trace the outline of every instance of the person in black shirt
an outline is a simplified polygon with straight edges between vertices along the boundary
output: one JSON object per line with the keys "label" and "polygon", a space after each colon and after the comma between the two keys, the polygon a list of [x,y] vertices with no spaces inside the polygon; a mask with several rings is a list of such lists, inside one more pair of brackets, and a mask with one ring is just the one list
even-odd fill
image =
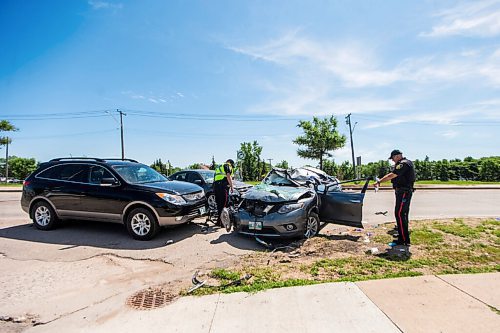
{"label": "person in black shirt", "polygon": [[390,157],[395,163],[394,170],[381,178],[375,185],[376,187],[380,186],[380,183],[391,180],[395,193],[396,200],[395,207],[395,215],[398,232],[398,238],[396,244],[401,245],[410,246],[410,237],[408,228],[409,222],[409,217],[408,219],[410,204],[414,188],[414,184],[416,177],[415,170],[412,162],[403,156],[402,152],[398,150],[392,150]]}

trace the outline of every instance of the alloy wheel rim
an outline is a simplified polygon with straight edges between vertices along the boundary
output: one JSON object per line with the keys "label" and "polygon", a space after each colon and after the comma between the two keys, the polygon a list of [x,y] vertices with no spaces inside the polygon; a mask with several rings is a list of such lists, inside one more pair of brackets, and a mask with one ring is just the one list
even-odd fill
{"label": "alloy wheel rim", "polygon": [[318,224],[316,219],[313,217],[308,217],[306,228],[305,236],[306,238],[310,238],[311,237],[317,233]]}
{"label": "alloy wheel rim", "polygon": [[216,204],[215,195],[210,195],[207,200],[209,208],[213,210],[217,208]]}
{"label": "alloy wheel rim", "polygon": [[143,213],[138,213],[133,216],[131,222],[131,226],[134,233],[140,236],[144,236],[144,235],[148,234],[151,228],[151,221],[147,215]]}
{"label": "alloy wheel rim", "polygon": [[35,220],[38,225],[42,226],[46,226],[49,224],[51,216],[48,208],[44,206],[41,206],[37,208],[35,212]]}

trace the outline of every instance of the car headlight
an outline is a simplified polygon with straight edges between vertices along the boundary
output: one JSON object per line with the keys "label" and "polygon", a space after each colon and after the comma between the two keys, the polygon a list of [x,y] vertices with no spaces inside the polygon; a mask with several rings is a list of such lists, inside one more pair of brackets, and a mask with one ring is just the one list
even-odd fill
{"label": "car headlight", "polygon": [[162,199],[170,203],[177,204],[185,204],[186,202],[184,198],[183,198],[179,195],[170,194],[166,193],[156,193],[156,195],[160,197]]}
{"label": "car headlight", "polygon": [[295,210],[300,209],[304,206],[304,203],[295,203],[291,204],[287,204],[282,206],[278,211],[278,213],[283,214],[285,214],[291,212]]}

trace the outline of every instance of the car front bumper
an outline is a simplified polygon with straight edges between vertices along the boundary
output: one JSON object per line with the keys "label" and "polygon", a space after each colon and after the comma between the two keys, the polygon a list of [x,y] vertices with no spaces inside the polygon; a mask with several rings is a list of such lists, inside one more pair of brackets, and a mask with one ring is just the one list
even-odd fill
{"label": "car front bumper", "polygon": [[[300,237],[304,235],[307,218],[307,211],[304,207],[284,214],[277,213],[272,213],[261,217],[255,216],[246,211],[241,209],[235,217],[235,221],[236,231],[241,234],[254,236],[267,237],[280,237],[287,238]],[[262,228],[259,230],[254,227],[260,223],[262,223]]]}

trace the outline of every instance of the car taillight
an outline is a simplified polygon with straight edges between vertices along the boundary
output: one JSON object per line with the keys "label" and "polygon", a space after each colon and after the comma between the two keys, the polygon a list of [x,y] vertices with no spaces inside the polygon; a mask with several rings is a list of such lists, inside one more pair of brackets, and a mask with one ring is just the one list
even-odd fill
{"label": "car taillight", "polygon": [[23,187],[28,186],[30,183],[30,181],[24,180],[23,183]]}

